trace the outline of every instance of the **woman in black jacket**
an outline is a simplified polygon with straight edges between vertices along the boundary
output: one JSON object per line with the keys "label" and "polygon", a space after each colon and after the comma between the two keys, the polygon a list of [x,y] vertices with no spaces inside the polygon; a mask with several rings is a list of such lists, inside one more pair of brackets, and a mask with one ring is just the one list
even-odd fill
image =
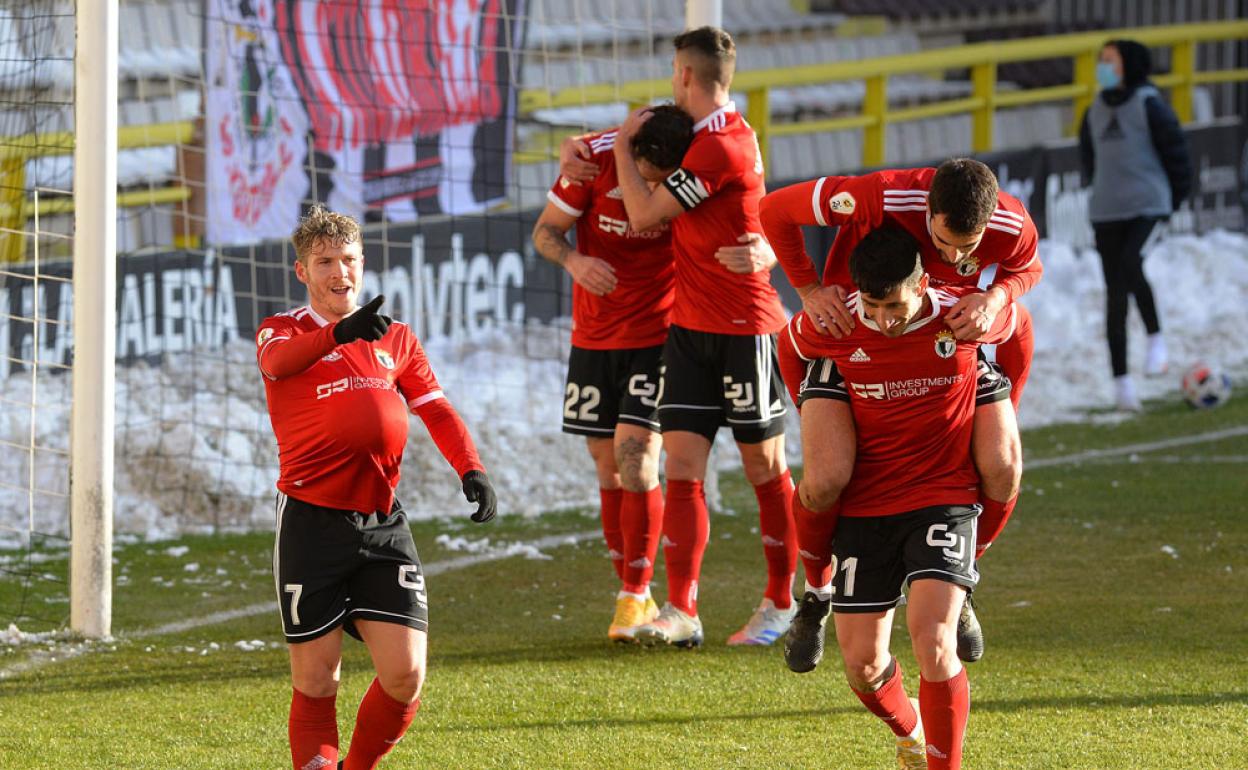
{"label": "woman in black jacket", "polygon": [[1080,132],[1080,147],[1083,172],[1093,185],[1088,209],[1102,263],[1107,292],[1106,327],[1118,408],[1137,412],[1141,405],[1128,371],[1126,323],[1129,299],[1133,296],[1149,336],[1146,375],[1160,375],[1167,371],[1167,355],[1152,290],[1143,272],[1143,257],[1160,233],[1162,225],[1191,192],[1192,165],[1186,139],[1174,113],[1148,79],[1152,63],[1148,49],[1136,41],[1114,40],[1103,46],[1097,68],[1097,80],[1103,89],[1084,114]]}

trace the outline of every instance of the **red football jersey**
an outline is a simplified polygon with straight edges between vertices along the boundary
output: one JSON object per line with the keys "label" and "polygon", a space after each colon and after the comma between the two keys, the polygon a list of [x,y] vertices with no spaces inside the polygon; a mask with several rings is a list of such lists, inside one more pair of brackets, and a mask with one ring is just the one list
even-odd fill
{"label": "red football jersey", "polygon": [[[315,505],[362,512],[389,511],[400,475],[400,465],[408,434],[408,410],[444,397],[420,344],[406,323],[393,322],[385,336],[377,342],[358,341],[336,347],[303,372],[278,379],[265,375],[267,403],[279,450],[280,472],[277,488],[290,496]],[[257,331],[257,361],[264,373],[264,356],[277,345],[296,336],[320,331],[328,322],[306,306],[265,319]]]}
{"label": "red football jersey", "polygon": [[768,272],[758,272],[746,275],[730,272],[713,257],[720,246],[739,246],[738,238],[748,233],[763,233],[757,210],[765,191],[763,162],[756,135],[731,102],[694,125],[695,135],[680,167],[664,183],[686,210],[672,221],[673,247],[676,263],[676,295],[672,322],[685,328],[707,332],[741,335],[771,334],[784,327],[786,316]]}
{"label": "red football jersey", "polygon": [[1033,222],[1022,203],[1006,192],[998,192],[998,206],[987,225],[979,246],[967,258],[953,266],[939,255],[929,230],[927,196],[936,168],[881,170],[861,176],[831,176],[796,185],[769,196],[763,205],[767,234],[790,281],[796,286],[805,286],[819,279],[805,251],[798,225],[817,225],[841,227],[829,252],[823,272],[823,285],[849,285],[849,255],[867,233],[885,224],[904,228],[919,242],[923,265],[935,286],[977,286],[984,270],[991,265],[999,265],[990,285],[1001,285],[1012,302],[1036,284],[1043,272],[1037,253],[1038,235]]}
{"label": "red football jersey", "polygon": [[850,294],[848,305],[858,318],[852,333],[840,339],[817,333],[803,311],[795,315],[788,325],[786,340],[803,360],[831,359],[844,379],[857,431],[857,454],[851,480],[841,496],[843,516],[888,516],[928,506],[973,504],[978,498],[979,477],[971,456],[971,438],[977,379],[977,351],[979,344],[1001,342],[1013,332],[1014,304],[1009,305],[999,314],[989,334],[979,341],[957,341],[942,317],[960,297],[976,290],[972,287],[928,290],[930,305],[925,316],[911,324],[900,337],[886,337],[863,313],[858,293]]}
{"label": "red football jersey", "polygon": [[668,226],[637,233],[630,225],[618,183],[613,150],[616,130],[589,136],[588,143],[600,171],[592,182],[579,185],[569,183],[562,176],[548,193],[548,200],[570,216],[577,217],[576,234],[577,251],[607,261],[615,270],[616,288],[605,296],[597,296],[574,283],[572,345],[589,349],[621,349],[645,347],[662,344],[666,338],[674,296],[675,273],[671,248],[671,233]]}

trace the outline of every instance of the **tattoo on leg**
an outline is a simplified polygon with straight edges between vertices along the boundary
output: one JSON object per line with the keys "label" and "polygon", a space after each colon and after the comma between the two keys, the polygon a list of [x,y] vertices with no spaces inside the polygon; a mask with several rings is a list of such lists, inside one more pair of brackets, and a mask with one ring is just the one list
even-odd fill
{"label": "tattoo on leg", "polygon": [[644,492],[646,488],[646,474],[647,454],[647,443],[635,438],[625,438],[616,447],[616,458],[622,485],[631,492]]}

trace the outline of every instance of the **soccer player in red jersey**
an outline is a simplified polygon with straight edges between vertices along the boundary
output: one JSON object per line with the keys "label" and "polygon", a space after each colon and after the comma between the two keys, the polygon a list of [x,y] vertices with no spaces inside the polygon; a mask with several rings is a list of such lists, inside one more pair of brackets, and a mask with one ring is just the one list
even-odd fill
{"label": "soccer player in red jersey", "polygon": [[[956,626],[964,598],[979,580],[974,557],[980,479],[970,453],[976,402],[1010,397],[1008,379],[979,377],[978,347],[1006,340],[1016,324],[1015,304],[1006,305],[977,340],[959,340],[947,313],[975,289],[957,286],[935,287],[920,261],[916,239],[902,229],[886,227],[865,235],[850,256],[850,274],[857,291],[846,298],[856,324],[839,338],[827,334],[803,311],[793,317],[780,345],[815,365],[837,368],[841,380],[830,384],[849,405],[857,432],[852,477],[840,497],[840,516],[833,550],[836,561],[832,603],[837,637],[850,686],[866,707],[886,722],[896,735],[898,757],[903,767],[958,768],[970,705],[966,674],[956,654]],[[906,620],[920,672],[919,714],[903,690],[901,667],[889,651],[893,613],[908,584]]]}
{"label": "soccer player in red jersey", "polygon": [[268,407],[280,454],[274,570],[293,683],[289,736],[294,770],[331,767],[339,760],[336,704],[344,629],[367,645],[377,674],[360,704],[349,750],[339,766],[351,770],[373,768],[402,737],[418,709],[426,665],[427,599],[424,576],[405,514],[395,497],[410,410],[424,421],[436,445],[461,479],[465,497],[479,506],[472,519],[484,523],[496,514],[496,497],[467,429],[440,389],[422,348],[408,326],[378,314],[383,296],[357,308],[364,258],[358,222],[317,205],[303,218],[292,237],[296,254],[295,275],[308,289],[309,305],[265,319],[257,331],[257,361],[265,382]]}
{"label": "soccer player in red jersey", "polygon": [[710,527],[703,487],[712,442],[721,424],[732,427],[747,480],[755,487],[768,574],[764,599],[745,626],[729,638],[729,644],[771,644],[786,630],[794,611],[791,586],[796,564],[796,542],[789,505],[793,487],[783,452],[784,405],[773,336],[786,323],[783,309],[768,277],[772,257],[729,258],[720,246],[726,242],[759,241],[758,202],[764,193],[763,164],[756,137],[728,97],[736,59],[733,41],[725,31],[707,26],[676,36],[672,86],[675,103],[695,118],[694,138],[679,168],[652,191],[636,168],[630,140],[650,114],[648,110],[635,111],[619,130],[614,146],[617,176],[631,227],[640,231],[670,222],[675,266],[675,294],[671,326],[663,354],[664,373],[658,407],[668,484],[663,527],[663,544],[668,577],[668,601],[655,620],[636,629],[639,640],[686,647],[701,644],[703,636],[697,609],[697,585]]}
{"label": "soccer player in red jersey", "polygon": [[[662,347],[667,337],[674,287],[670,230],[666,225],[640,232],[629,224],[615,170],[615,129],[584,137],[599,171],[588,183],[573,184],[561,176],[548,194],[548,203],[532,231],[535,248],[542,256],[565,269],[573,279],[573,330],[565,397],[563,432],[584,436],[598,475],[604,538],[620,584],[608,638],[622,642],[634,641],[635,628],[656,618],[659,609],[649,593],[665,504],[657,473],[661,445],[657,409]],[[677,169],[693,136],[691,116],[673,105],[657,107],[632,140],[638,170],[652,187]],[[565,236],[575,226],[576,248]]]}
{"label": "soccer player in red jersey", "polygon": [[[772,192],[763,201],[761,215],[765,231],[817,330],[839,338],[855,325],[843,301],[850,253],[865,234],[885,224],[905,229],[918,241],[925,266],[935,286],[983,286],[984,290],[967,293],[949,311],[950,325],[960,340],[981,336],[1004,306],[1034,286],[1042,274],[1035,227],[1021,202],[1000,190],[990,168],[972,159],[951,159],[936,169],[885,170],[857,177],[825,177]],[[853,468],[854,427],[848,410],[836,402],[815,403],[822,388],[812,388],[809,408],[802,408],[803,452],[808,458],[793,508],[807,574],[807,588],[821,601],[828,599],[829,553],[821,544],[830,542],[836,522],[836,500]],[[973,450],[982,480],[983,515],[979,528],[981,553],[999,535],[1015,505],[1021,478],[1021,448],[1015,416],[995,402],[976,411]],[[1013,381],[1011,398],[1015,409],[1029,373],[1033,341],[1030,316],[1021,305],[1016,307],[1018,322],[1012,337],[982,351]],[[805,250],[800,226],[817,225],[840,227],[828,256],[821,283]],[[962,613],[959,652],[967,662],[979,659],[984,639],[969,603]],[[789,381],[806,375],[804,368],[783,372]],[[800,609],[795,632],[806,626]]]}

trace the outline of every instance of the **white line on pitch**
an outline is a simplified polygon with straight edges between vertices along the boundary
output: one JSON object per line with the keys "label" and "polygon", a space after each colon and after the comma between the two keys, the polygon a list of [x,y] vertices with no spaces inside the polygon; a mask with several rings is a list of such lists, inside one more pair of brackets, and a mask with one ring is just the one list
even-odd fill
{"label": "white line on pitch", "polygon": [[1147,452],[1183,446],[1214,442],[1224,439],[1248,435],[1248,426],[1237,426],[1231,428],[1155,441],[1127,445],[1106,449],[1089,450],[1067,455],[1030,460],[1024,459],[1024,470],[1064,465],[1090,460]]}

